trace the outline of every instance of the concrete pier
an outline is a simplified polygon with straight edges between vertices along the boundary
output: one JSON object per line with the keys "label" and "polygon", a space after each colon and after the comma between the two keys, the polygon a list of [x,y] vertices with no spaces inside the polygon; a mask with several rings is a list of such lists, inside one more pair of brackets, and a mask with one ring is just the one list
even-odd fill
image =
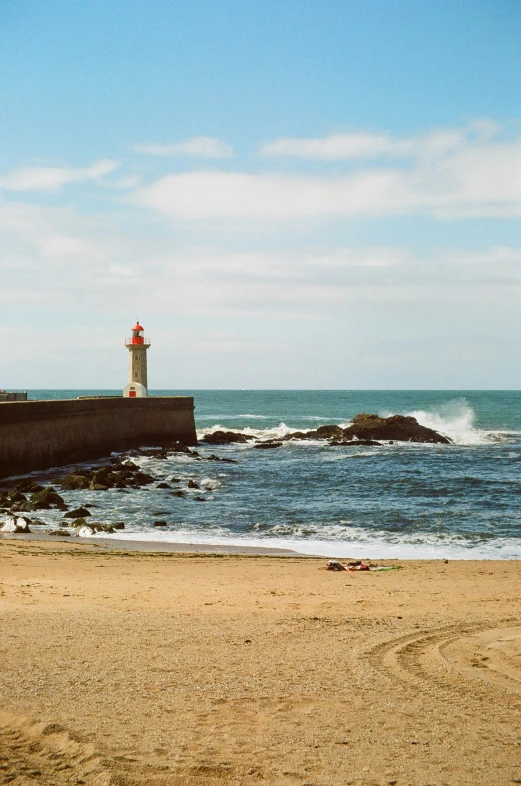
{"label": "concrete pier", "polygon": [[104,457],[113,452],[143,445],[166,445],[178,439],[189,446],[197,443],[194,415],[194,398],[187,396],[172,397],[126,398],[98,398],[51,401],[0,402],[0,478],[74,462]]}

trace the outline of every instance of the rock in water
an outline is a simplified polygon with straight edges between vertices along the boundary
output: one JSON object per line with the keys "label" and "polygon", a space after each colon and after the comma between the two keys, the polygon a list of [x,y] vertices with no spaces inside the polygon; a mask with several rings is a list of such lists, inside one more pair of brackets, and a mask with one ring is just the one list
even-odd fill
{"label": "rock in water", "polygon": [[8,517],[3,525],[0,530],[0,531],[8,533],[30,533],[31,531],[29,527],[29,520],[22,517],[16,519],[13,517]]}
{"label": "rock in water", "polygon": [[245,443],[255,438],[252,436],[235,432],[218,430],[211,434],[206,434],[201,441],[203,443],[215,445],[221,445],[235,443]]}
{"label": "rock in water", "polygon": [[423,443],[429,443],[452,444],[451,440],[432,429],[420,425],[414,417],[410,416],[395,415],[385,418],[381,418],[375,414],[361,413],[354,417],[350,426],[343,430],[344,438],[350,439],[354,438],[368,440],[390,440]]}
{"label": "rock in water", "polygon": [[84,489],[88,488],[89,484],[88,478],[83,475],[75,474],[69,474],[59,481],[60,485],[63,490],[71,490]]}
{"label": "rock in water", "polygon": [[35,509],[47,509],[54,505],[63,505],[65,500],[57,493],[53,487],[47,487],[42,491],[31,494],[31,502]]}
{"label": "rock in water", "polygon": [[382,443],[374,440],[364,440],[345,439],[343,440],[333,440],[328,444],[332,447],[342,446],[343,447],[352,447],[356,448],[362,446],[382,446]]}
{"label": "rock in water", "polygon": [[81,537],[90,537],[94,535],[95,533],[93,529],[91,527],[87,526],[82,526],[78,532],[78,536]]}
{"label": "rock in water", "polygon": [[282,447],[283,442],[277,441],[264,441],[256,443],[253,447],[256,449],[270,449]]}
{"label": "rock in water", "polygon": [[342,439],[343,435],[343,430],[340,426],[336,425],[324,425],[316,429],[316,434],[318,438],[323,439]]}
{"label": "rock in water", "polygon": [[85,507],[81,506],[81,507],[70,511],[65,514],[64,518],[69,518],[74,519],[87,517],[91,515],[90,511]]}

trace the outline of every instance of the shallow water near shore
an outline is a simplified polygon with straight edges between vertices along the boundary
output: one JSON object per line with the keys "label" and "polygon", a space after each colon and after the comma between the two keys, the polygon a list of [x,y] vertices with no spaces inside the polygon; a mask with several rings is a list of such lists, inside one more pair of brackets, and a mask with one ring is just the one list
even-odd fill
{"label": "shallow water near shore", "polygon": [[[258,451],[250,444],[219,447],[201,445],[197,449],[203,459],[213,453],[237,463],[199,461],[179,453],[165,460],[145,456],[133,459],[160,482],[168,482],[170,489],[157,489],[155,484],[125,493],[118,490],[62,492],[68,505],[92,504],[92,519],[106,523],[125,522],[125,530],[106,538],[287,548],[306,554],[382,558],[521,558],[521,518],[519,502],[521,493],[521,393],[513,391],[194,391],[198,437],[222,427],[264,439],[283,436],[294,430],[310,430],[327,423],[345,425],[359,412],[374,412],[380,415],[407,414],[454,440],[452,445],[386,444],[380,447],[331,447],[325,442],[289,442],[274,450]],[[29,391],[30,398],[61,399],[96,393],[111,395],[119,391],[55,391]],[[43,511],[37,516],[53,528],[63,519],[59,511]],[[188,393],[184,391],[153,391],[152,395]],[[37,475],[49,480],[56,476],[56,471]],[[183,489],[185,497],[172,496],[173,491]],[[155,520],[166,521],[166,527],[154,527]],[[188,488],[188,480],[195,481],[199,489]]]}

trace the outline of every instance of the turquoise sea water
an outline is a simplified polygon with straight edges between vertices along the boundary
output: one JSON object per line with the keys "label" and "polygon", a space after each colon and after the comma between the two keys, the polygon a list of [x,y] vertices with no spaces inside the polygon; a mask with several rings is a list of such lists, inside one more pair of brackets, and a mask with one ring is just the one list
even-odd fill
{"label": "turquoise sea water", "polygon": [[[453,446],[397,444],[374,448],[335,448],[313,442],[290,442],[275,451],[257,451],[250,445],[198,448],[202,456],[212,453],[237,460],[236,464],[200,462],[180,456],[165,461],[143,458],[138,461],[159,480],[182,478],[173,488],[186,488],[186,498],[173,497],[171,491],[148,487],[125,495],[117,492],[66,492],[71,503],[91,502],[97,520],[126,522],[126,529],[118,536],[156,540],[285,546],[302,552],[335,556],[521,558],[521,392],[505,391],[202,391],[152,391],[151,395],[194,394],[198,435],[221,428],[239,430],[265,439],[330,423],[345,425],[358,412],[413,414],[420,422],[452,438]],[[46,391],[29,391],[30,398],[55,399],[98,393],[118,395],[120,391]],[[186,485],[189,478],[198,482],[203,491],[190,491]],[[168,521],[167,529],[153,528],[153,522],[159,518]],[[49,524],[56,523],[57,512],[47,512]],[[205,503],[194,500],[203,495]]]}

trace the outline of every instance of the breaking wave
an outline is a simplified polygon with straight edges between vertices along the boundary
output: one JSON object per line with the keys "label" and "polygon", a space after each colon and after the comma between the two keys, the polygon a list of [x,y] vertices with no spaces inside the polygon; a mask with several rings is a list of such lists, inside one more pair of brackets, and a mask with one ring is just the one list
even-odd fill
{"label": "breaking wave", "polygon": [[[429,409],[415,409],[401,413],[415,418],[422,425],[432,429],[451,439],[456,445],[467,446],[472,446],[490,443],[501,439],[502,432],[479,429],[475,427],[475,412],[465,399],[456,399]],[[198,430],[198,438],[201,439],[205,434],[212,433],[218,430],[230,430],[259,439],[279,439],[297,431],[312,431],[315,427],[294,428],[281,421],[278,425],[264,428],[254,428],[250,426],[235,427],[225,426],[218,423]],[[348,418],[338,423],[343,429],[352,423]],[[315,420],[325,421],[323,417],[305,416],[305,420]],[[390,411],[382,411],[380,416],[385,417],[398,413]],[[253,418],[253,415],[242,415],[241,418]]]}
{"label": "breaking wave", "polygon": [[277,426],[261,429],[257,429],[250,427],[244,427],[240,428],[225,426],[218,424],[213,425],[209,427],[197,430],[198,439],[202,439],[205,434],[211,434],[217,431],[231,431],[260,439],[279,439],[289,434],[299,431],[306,431],[312,429],[303,429],[291,428],[282,422]]}
{"label": "breaking wave", "polygon": [[216,526],[213,532],[204,533],[186,528],[173,532],[131,532],[108,535],[98,533],[95,537],[114,540],[150,541],[189,544],[199,543],[205,545],[287,549],[300,554],[338,558],[403,559],[521,559],[521,539],[513,537],[484,538],[469,539],[454,534],[404,535],[391,536],[386,532],[368,532],[358,527],[337,527],[338,533],[331,532],[329,538],[320,536],[304,527],[302,532],[290,532],[291,528],[281,527],[266,535],[232,535]]}
{"label": "breaking wave", "polygon": [[489,443],[497,439],[498,433],[475,428],[475,412],[465,399],[456,399],[428,410],[415,410],[405,413],[416,418],[419,423],[448,437],[457,445],[476,445]]}

